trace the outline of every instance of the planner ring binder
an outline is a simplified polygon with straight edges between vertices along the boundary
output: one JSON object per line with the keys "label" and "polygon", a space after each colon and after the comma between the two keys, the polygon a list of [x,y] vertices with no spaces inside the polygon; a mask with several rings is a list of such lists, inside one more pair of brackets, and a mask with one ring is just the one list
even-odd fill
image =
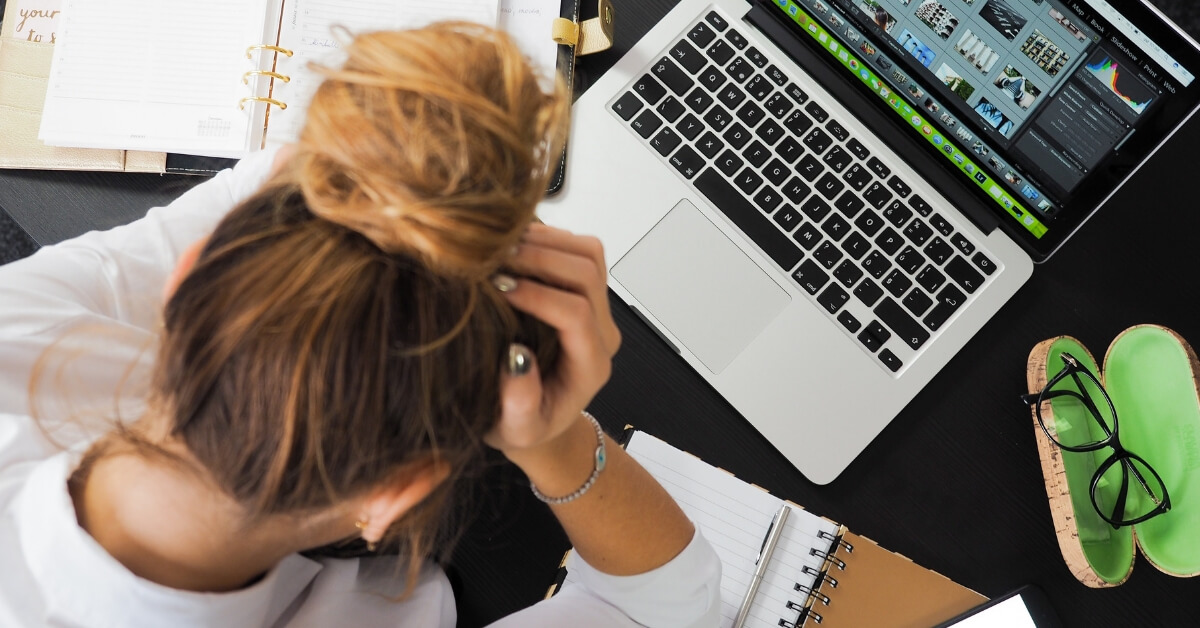
{"label": "planner ring binder", "polygon": [[288,105],[285,103],[276,99],[265,97],[243,97],[239,103],[239,109],[244,109],[247,102],[264,102],[270,105],[274,105],[282,110],[286,110]]}
{"label": "planner ring binder", "polygon": [[248,85],[251,77],[258,76],[264,76],[281,80],[286,83],[291,81],[291,77],[283,74],[272,71],[260,70],[253,70],[244,73],[242,79],[243,83]]}
{"label": "planner ring binder", "polygon": [[248,47],[246,50],[246,59],[252,59],[254,52],[258,51],[267,50],[273,51],[284,55],[287,57],[293,56],[293,51],[276,45],[261,44],[257,44]]}

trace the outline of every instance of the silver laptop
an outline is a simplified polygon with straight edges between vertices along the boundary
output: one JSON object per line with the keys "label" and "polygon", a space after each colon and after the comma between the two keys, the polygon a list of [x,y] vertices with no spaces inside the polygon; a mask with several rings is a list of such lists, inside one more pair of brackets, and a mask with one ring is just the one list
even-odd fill
{"label": "silver laptop", "polygon": [[1125,0],[684,0],[576,102],[564,192],[538,208],[543,221],[600,237],[607,249],[611,287],[813,483],[831,482],[1030,277],[1035,263],[1048,258],[1196,109],[1200,96],[1198,45],[1147,4]]}

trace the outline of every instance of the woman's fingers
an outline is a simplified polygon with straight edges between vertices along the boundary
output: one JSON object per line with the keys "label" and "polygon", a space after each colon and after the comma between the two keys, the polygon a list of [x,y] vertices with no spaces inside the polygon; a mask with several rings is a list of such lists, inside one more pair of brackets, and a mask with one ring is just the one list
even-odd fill
{"label": "woman's fingers", "polygon": [[541,375],[532,351],[520,344],[512,344],[501,368],[501,415],[497,424],[484,438],[486,444],[502,451],[525,448],[538,444],[551,429],[542,407],[544,393]]}

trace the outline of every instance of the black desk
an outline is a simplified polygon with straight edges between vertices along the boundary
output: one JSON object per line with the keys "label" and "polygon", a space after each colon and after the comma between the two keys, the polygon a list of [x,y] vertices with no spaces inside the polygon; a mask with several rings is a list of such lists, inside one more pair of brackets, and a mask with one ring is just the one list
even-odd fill
{"label": "black desk", "polygon": [[[1188,192],[1200,122],[1192,121],[1051,261],[1037,268],[1032,279],[839,478],[827,487],[808,483],[664,344],[619,303],[614,307],[626,338],[612,380],[592,408],[613,433],[629,422],[806,507],[991,597],[1030,582],[1042,586],[1070,625],[1194,625],[1195,602],[1186,602],[1200,582],[1165,576],[1140,556],[1129,582],[1115,589],[1093,590],[1078,584],[1067,570],[1056,545],[1028,412],[1015,398],[1024,390],[1025,359],[1032,344],[1056,334],[1072,334],[1101,355],[1111,340],[1125,327],[1144,322],[1164,323],[1200,345],[1200,320],[1193,306],[1194,234],[1199,224]],[[491,491],[491,501],[460,547],[457,561],[463,625],[472,625],[540,598],[566,543],[546,510],[527,497],[527,489],[510,478]],[[0,205],[44,245],[92,228],[125,222],[180,193],[192,181],[154,176],[0,172]],[[670,0],[620,0],[617,49],[583,60],[584,81],[601,74],[673,4]]]}

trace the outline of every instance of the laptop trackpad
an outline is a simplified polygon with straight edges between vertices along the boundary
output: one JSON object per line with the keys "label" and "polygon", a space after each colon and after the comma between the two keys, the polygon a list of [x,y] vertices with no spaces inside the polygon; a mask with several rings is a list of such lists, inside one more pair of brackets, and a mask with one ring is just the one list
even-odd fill
{"label": "laptop trackpad", "polygon": [[612,268],[611,274],[712,372],[719,373],[789,304],[790,296],[686,199],[680,202]]}

